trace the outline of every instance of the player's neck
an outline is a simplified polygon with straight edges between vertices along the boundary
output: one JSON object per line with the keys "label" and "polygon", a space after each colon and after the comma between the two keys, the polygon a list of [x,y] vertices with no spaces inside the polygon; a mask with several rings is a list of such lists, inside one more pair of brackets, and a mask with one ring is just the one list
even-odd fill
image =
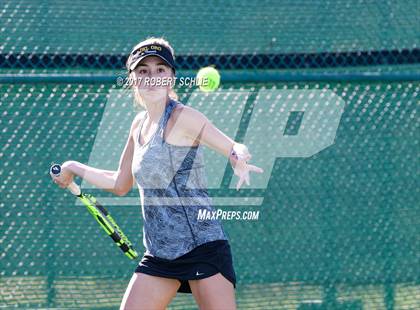
{"label": "player's neck", "polygon": [[146,109],[149,117],[149,122],[153,124],[154,123],[158,123],[167,106],[169,103],[170,98],[168,96],[164,101],[160,100],[156,101],[151,101],[145,102]]}

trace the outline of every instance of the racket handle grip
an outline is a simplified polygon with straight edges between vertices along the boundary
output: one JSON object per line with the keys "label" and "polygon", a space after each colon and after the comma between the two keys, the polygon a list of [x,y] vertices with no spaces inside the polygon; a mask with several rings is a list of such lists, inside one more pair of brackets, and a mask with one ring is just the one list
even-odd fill
{"label": "racket handle grip", "polygon": [[[80,196],[81,192],[81,190],[79,186],[74,182],[72,182],[67,188],[72,194],[76,196]],[[51,166],[50,171],[54,176],[59,176],[61,172],[61,165],[57,164],[55,164]]]}

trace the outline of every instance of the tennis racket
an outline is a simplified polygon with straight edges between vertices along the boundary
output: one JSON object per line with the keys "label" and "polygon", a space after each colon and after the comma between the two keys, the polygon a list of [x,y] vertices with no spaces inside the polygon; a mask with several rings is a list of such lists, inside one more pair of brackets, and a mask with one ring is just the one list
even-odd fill
{"label": "tennis racket", "polygon": [[[67,188],[73,195],[77,196],[100,225],[105,231],[113,240],[115,243],[124,253],[127,256],[131,259],[134,259],[138,257],[138,253],[134,249],[131,243],[121,229],[116,223],[109,212],[100,204],[98,202],[95,197],[89,194],[83,193],[78,185],[73,181]],[[61,172],[61,167],[58,163],[51,166],[50,171],[54,176],[59,176]]]}

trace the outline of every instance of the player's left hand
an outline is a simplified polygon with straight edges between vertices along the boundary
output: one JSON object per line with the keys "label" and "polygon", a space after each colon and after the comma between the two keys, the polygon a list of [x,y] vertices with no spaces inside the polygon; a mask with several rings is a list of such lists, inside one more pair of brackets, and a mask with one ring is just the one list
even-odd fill
{"label": "player's left hand", "polygon": [[263,169],[258,167],[254,165],[248,164],[248,162],[252,157],[248,150],[246,146],[242,144],[235,144],[233,148],[234,153],[231,157],[231,163],[233,168],[234,174],[238,176],[239,180],[236,187],[236,190],[239,190],[243,183],[245,181],[248,186],[250,185],[250,179],[249,172],[251,171],[259,173],[263,173]]}

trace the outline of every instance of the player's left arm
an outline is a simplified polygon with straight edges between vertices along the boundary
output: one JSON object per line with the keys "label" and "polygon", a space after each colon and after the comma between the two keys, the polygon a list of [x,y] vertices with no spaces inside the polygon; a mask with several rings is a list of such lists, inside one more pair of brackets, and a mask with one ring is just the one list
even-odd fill
{"label": "player's left arm", "polygon": [[193,140],[199,139],[199,142],[213,149],[223,155],[229,158],[235,173],[240,179],[236,188],[239,189],[244,180],[249,186],[249,171],[261,173],[264,171],[260,168],[249,164],[246,162],[251,159],[252,155],[250,154],[246,145],[236,142],[221,131],[201,112],[193,108],[184,105],[181,114],[180,112],[181,117],[179,119],[182,125],[185,136]]}

